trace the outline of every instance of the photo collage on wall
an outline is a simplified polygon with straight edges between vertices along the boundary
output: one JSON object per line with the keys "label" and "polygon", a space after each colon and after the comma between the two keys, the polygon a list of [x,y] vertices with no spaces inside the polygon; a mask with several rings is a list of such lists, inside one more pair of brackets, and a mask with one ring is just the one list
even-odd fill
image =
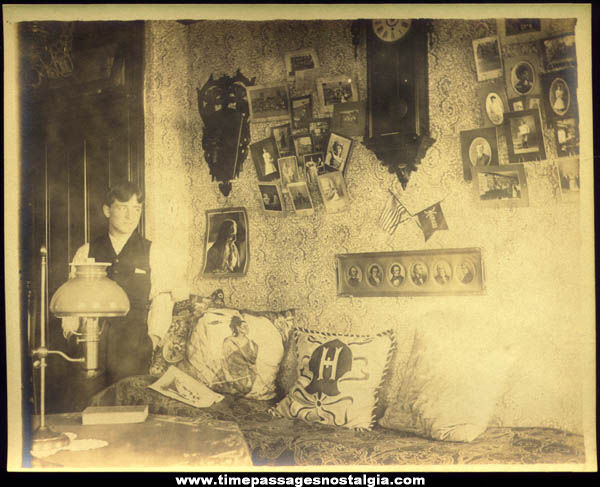
{"label": "photo collage on wall", "polygon": [[[353,77],[348,75],[327,77],[323,75],[315,48],[307,48],[284,54],[286,81],[247,87],[251,123],[268,122],[266,137],[250,144],[250,155],[256,168],[259,196],[265,215],[285,215],[292,212],[298,215],[311,215],[319,207],[330,213],[342,212],[348,208],[350,200],[344,177],[352,153],[353,137],[364,136],[366,129],[366,107],[364,101],[359,101],[357,86]],[[294,96],[290,96],[290,91],[299,92]]]}
{"label": "photo collage on wall", "polygon": [[[546,19],[498,19],[498,35],[472,40],[476,75],[478,81],[477,98],[481,113],[481,123],[479,127],[461,132],[460,137],[464,180],[473,182],[475,197],[482,206],[527,206],[529,202],[524,164],[548,160],[547,148],[552,147],[552,141],[545,140],[544,129],[552,132],[558,165],[553,171],[560,180],[561,194],[571,200],[579,190],[579,132],[575,35],[571,32],[549,35]],[[527,54],[506,55],[520,50],[506,49],[520,43],[532,43],[536,49],[529,49]],[[507,150],[506,157],[500,157],[498,139],[500,135],[505,137]],[[501,161],[506,159],[509,165],[501,165]]]}

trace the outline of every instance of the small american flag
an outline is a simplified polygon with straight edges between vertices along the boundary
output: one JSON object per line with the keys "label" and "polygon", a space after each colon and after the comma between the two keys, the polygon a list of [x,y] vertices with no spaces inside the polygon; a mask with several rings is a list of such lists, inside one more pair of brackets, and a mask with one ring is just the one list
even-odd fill
{"label": "small american flag", "polygon": [[404,221],[410,218],[410,216],[407,210],[401,202],[400,202],[390,190],[390,197],[386,203],[379,219],[379,225],[387,232],[391,235],[394,233],[398,225]]}

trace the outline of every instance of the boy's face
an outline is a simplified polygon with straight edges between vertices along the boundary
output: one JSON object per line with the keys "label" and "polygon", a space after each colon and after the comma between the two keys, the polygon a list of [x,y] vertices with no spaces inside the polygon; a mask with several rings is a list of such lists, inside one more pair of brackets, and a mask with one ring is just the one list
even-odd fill
{"label": "boy's face", "polygon": [[103,208],[104,215],[108,218],[109,228],[109,232],[114,235],[129,235],[134,232],[138,225],[142,214],[142,205],[138,200],[136,195],[132,195],[132,197],[126,202],[115,200],[110,206],[104,205]]}

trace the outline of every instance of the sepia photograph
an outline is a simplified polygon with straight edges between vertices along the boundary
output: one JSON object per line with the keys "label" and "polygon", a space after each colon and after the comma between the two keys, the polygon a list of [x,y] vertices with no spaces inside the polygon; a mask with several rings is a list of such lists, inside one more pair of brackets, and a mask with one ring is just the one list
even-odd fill
{"label": "sepia photograph", "polygon": [[290,103],[287,84],[283,83],[273,83],[268,85],[250,86],[246,88],[250,113],[250,122],[264,122],[277,121],[289,119],[290,115]]}
{"label": "sepia photograph", "polygon": [[487,37],[484,38],[473,40],[473,50],[475,58],[475,63],[478,82],[501,77],[503,73],[502,68],[502,63],[499,43],[497,37]]}
{"label": "sepia photograph", "polygon": [[241,485],[258,475],[264,484],[322,483],[384,487],[385,481],[422,486],[447,483],[455,473],[482,486],[504,473],[543,477],[596,473],[596,341],[594,241],[593,28],[591,4],[483,5],[401,4],[184,4],[39,4],[3,4],[4,175],[5,424],[6,486],[58,480],[61,485],[121,477],[140,486],[163,477],[173,484]]}
{"label": "sepia photograph", "polygon": [[280,177],[277,165],[277,161],[279,158],[279,154],[274,137],[269,137],[249,145],[251,155],[256,169],[258,179],[261,181],[271,181]]}
{"label": "sepia photograph", "polygon": [[540,161],[546,159],[546,154],[540,114],[538,108],[505,114],[505,136],[507,141],[509,162],[514,163],[518,163],[530,161]]}
{"label": "sepia photograph", "polygon": [[482,168],[478,167],[474,168],[473,178],[475,183],[473,187],[475,195],[481,206],[488,207],[504,207],[529,206],[528,188],[523,165],[511,165],[509,166],[500,166],[492,168]]}

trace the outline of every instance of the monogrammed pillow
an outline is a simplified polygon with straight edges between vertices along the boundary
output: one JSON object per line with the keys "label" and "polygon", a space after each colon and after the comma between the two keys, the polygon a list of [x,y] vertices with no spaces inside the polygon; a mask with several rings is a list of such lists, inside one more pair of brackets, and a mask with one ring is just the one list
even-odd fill
{"label": "monogrammed pillow", "polygon": [[378,400],[378,394],[395,348],[395,339],[391,330],[375,335],[338,335],[297,328],[294,334],[297,344],[297,366],[298,378],[288,394],[271,412],[277,416],[356,429],[371,429],[375,420],[375,410]]}

